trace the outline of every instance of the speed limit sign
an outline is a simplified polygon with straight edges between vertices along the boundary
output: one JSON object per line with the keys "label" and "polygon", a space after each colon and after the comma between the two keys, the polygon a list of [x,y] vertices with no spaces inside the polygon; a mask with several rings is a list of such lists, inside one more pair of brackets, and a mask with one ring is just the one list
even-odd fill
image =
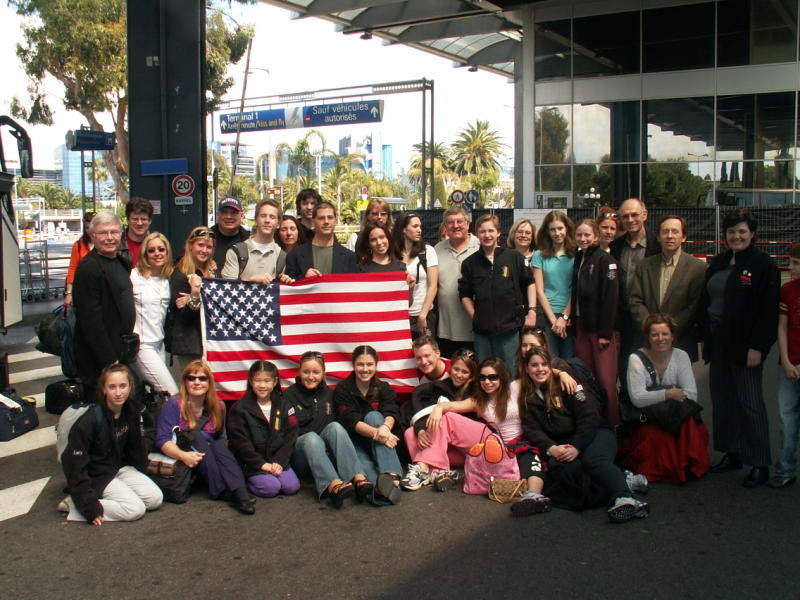
{"label": "speed limit sign", "polygon": [[195,184],[193,179],[190,175],[182,174],[173,178],[171,186],[173,193],[177,196],[190,196],[193,192],[195,188]]}

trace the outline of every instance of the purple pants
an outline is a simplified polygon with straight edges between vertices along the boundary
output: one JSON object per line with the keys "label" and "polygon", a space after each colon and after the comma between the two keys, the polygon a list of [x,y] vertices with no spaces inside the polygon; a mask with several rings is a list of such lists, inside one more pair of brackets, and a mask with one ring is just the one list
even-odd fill
{"label": "purple pants", "polygon": [[281,493],[285,495],[292,495],[298,492],[300,488],[300,483],[295,473],[291,468],[287,468],[278,476],[265,473],[257,474],[249,477],[247,481],[247,486],[250,492],[258,496],[265,497],[274,497]]}

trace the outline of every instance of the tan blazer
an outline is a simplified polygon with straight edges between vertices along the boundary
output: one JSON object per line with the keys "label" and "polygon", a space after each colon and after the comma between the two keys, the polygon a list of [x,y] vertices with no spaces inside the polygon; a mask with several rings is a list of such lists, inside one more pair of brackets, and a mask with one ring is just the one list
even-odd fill
{"label": "tan blazer", "polygon": [[696,314],[704,284],[706,263],[682,251],[663,301],[659,304],[659,294],[662,253],[645,258],[637,268],[629,299],[631,313],[640,328],[648,314],[660,312],[671,315],[678,324],[676,346],[685,350],[693,361],[697,360],[697,321]]}

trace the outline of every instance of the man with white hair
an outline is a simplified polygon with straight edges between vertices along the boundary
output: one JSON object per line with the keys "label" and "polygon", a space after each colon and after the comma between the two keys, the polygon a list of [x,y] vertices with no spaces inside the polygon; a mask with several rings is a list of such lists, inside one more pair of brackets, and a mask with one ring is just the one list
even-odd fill
{"label": "man with white hair", "polygon": [[116,362],[127,363],[135,359],[138,350],[133,332],[135,321],[135,309],[130,275],[131,265],[129,261],[118,254],[123,226],[118,216],[109,212],[100,212],[93,218],[89,230],[95,248],[81,261],[77,269],[72,290],[76,317],[75,340],[75,355],[79,376],[84,385],[84,398],[90,401],[95,399],[95,389],[97,378],[104,367]]}

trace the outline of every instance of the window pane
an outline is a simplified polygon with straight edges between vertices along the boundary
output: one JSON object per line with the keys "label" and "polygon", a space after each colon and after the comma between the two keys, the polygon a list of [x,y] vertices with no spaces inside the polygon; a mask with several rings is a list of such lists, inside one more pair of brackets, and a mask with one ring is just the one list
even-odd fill
{"label": "window pane", "polygon": [[697,176],[698,167],[689,163],[676,161],[648,164],[645,168],[645,179],[644,194],[647,204],[651,206],[696,206],[704,204],[707,194],[713,185],[711,181]]}
{"label": "window pane", "polygon": [[536,109],[535,133],[535,159],[537,164],[562,164],[570,162],[571,150],[571,131],[570,118],[571,110],[569,105],[557,106],[540,107]]}
{"label": "window pane", "polygon": [[771,159],[791,158],[790,150],[794,145],[796,107],[794,91],[780,93],[736,95],[737,96],[719,96],[718,101],[716,157],[723,160]]}
{"label": "window pane", "polygon": [[636,11],[607,15],[601,15],[575,19],[573,25],[574,45],[573,69],[575,77],[585,76],[631,74],[639,72],[640,24],[640,13]]}
{"label": "window pane", "polygon": [[536,181],[536,191],[567,191],[571,190],[571,174],[569,165],[557,166],[547,167],[537,166],[535,175]]}
{"label": "window pane", "polygon": [[573,105],[574,153],[576,163],[599,163],[608,161],[621,162],[635,162],[640,160],[640,113],[638,100],[627,102],[614,102],[603,104]]}
{"label": "window pane", "polygon": [[676,99],[650,100],[643,102],[643,109],[647,130],[647,134],[643,143],[646,150],[644,154],[648,161],[699,160],[713,160],[713,118],[714,102],[712,97],[697,97]]}
{"label": "window pane", "polygon": [[563,77],[569,78],[571,73],[570,24],[570,19],[557,21],[538,23],[536,27],[535,48],[535,80],[542,80]]}
{"label": "window pane", "polygon": [[723,0],[718,5],[718,25],[719,29],[718,48],[718,66],[729,66],[794,61],[796,56],[797,14],[797,0],[771,0],[767,2],[760,0]]}
{"label": "window pane", "polygon": [[644,50],[643,72],[655,72],[687,69],[708,68],[714,66],[714,3],[703,3],[643,11],[642,18]]}

